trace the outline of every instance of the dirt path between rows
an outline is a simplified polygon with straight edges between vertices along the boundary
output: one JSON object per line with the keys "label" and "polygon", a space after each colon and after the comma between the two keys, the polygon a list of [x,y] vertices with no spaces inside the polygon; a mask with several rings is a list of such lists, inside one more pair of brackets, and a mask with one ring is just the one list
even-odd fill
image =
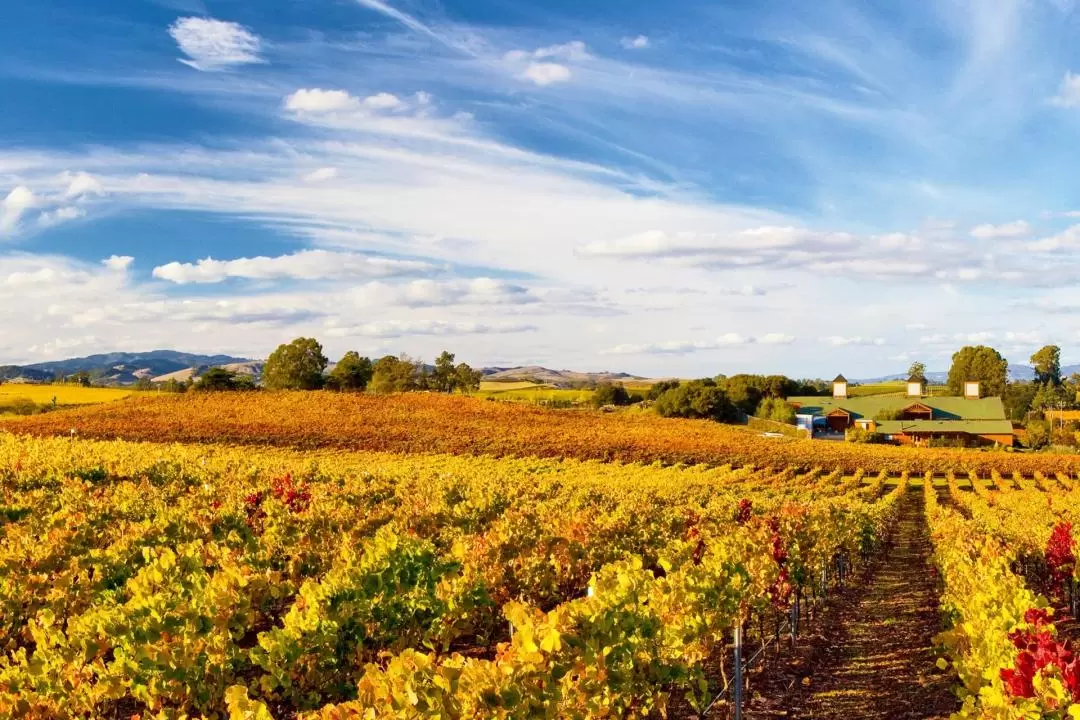
{"label": "dirt path between rows", "polygon": [[958,707],[948,676],[936,670],[931,638],[939,631],[937,582],[928,560],[931,549],[921,492],[913,488],[903,500],[892,547],[842,594],[832,599],[800,651],[785,667],[773,667],[764,673],[778,673],[791,689],[785,697],[752,709],[743,716],[753,720],[781,717],[820,720],[889,719],[944,719]]}

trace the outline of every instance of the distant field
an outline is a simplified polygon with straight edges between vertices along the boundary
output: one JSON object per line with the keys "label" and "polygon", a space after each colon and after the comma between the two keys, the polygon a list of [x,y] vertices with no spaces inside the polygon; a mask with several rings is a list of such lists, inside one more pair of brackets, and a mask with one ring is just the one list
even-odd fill
{"label": "distant field", "polygon": [[587,403],[591,398],[593,394],[591,390],[578,390],[557,388],[548,384],[538,384],[527,382],[482,382],[480,390],[476,397],[513,401],[538,403],[553,402],[577,404]]}
{"label": "distant field", "polygon": [[73,385],[43,385],[7,383],[0,385],[0,412],[5,406],[9,406],[18,399],[27,399],[38,405],[51,405],[55,397],[57,405],[65,406],[98,404],[116,401],[132,395],[132,390],[121,388],[89,388]]}
{"label": "distant field", "polygon": [[503,456],[554,457],[628,462],[695,463],[834,469],[846,472],[971,472],[1074,474],[1080,471],[1080,456],[901,447],[762,437],[759,431],[702,420],[676,420],[642,412],[603,413],[590,410],[558,411],[523,403],[487,402],[474,398],[428,393],[383,396],[316,392],[148,395],[125,401],[0,421],[0,431],[43,436],[68,434],[74,428],[80,437],[165,442],[198,442],[409,453],[440,453]]}

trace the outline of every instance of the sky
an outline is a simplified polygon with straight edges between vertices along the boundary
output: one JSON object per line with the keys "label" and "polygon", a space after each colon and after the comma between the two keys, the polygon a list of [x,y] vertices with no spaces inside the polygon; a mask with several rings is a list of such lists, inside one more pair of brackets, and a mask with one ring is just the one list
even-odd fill
{"label": "sky", "polygon": [[36,362],[106,351],[164,349],[261,357],[294,336],[317,336],[332,359],[351,349],[372,356],[403,353],[429,360],[445,348],[477,366],[533,365],[666,376],[753,372],[825,377],[903,373],[914,359],[940,371],[964,344],[989,344],[1019,364],[1045,343],[1059,344],[1066,362],[1080,359],[1080,10],[1072,0],[838,0],[513,2],[506,0],[39,0],[0,6],[0,362]]}

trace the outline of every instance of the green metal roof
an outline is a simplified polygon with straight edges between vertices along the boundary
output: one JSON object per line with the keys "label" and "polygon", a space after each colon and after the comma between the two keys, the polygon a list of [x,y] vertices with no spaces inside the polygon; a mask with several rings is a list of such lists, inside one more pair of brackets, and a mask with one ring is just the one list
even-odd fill
{"label": "green metal roof", "polygon": [[872,419],[885,410],[900,410],[917,403],[933,408],[935,420],[955,421],[960,420],[1006,420],[1005,410],[999,397],[975,399],[951,396],[927,397],[865,396],[842,398],[812,396],[808,397],[791,397],[787,399],[789,403],[796,403],[800,406],[796,413],[806,415],[823,416],[838,408],[848,412],[853,420],[863,418]]}
{"label": "green metal roof", "polygon": [[891,435],[905,433],[964,433],[980,435],[1011,435],[1013,431],[1012,423],[1007,420],[981,420],[905,421],[896,420],[894,421],[881,421],[876,423],[877,432],[882,434]]}

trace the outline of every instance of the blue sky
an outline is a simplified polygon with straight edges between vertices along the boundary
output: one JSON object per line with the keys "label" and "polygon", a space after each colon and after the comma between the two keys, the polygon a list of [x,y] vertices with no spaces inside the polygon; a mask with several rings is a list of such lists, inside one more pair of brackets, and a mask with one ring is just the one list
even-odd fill
{"label": "blue sky", "polygon": [[750,371],[829,376],[902,372],[915,358],[941,369],[958,346],[981,341],[1022,362],[1043,343],[1060,343],[1066,360],[1080,360],[1080,204],[1075,169],[1080,163],[1080,13],[1071,0],[945,0],[927,3],[857,2],[514,3],[502,1],[258,0],[39,0],[0,9],[0,361],[25,362],[109,350],[165,348],[264,356],[278,343],[302,334],[320,337],[332,357],[352,348],[371,355],[402,352],[429,358],[446,346],[474,364],[526,364],[671,375]]}

